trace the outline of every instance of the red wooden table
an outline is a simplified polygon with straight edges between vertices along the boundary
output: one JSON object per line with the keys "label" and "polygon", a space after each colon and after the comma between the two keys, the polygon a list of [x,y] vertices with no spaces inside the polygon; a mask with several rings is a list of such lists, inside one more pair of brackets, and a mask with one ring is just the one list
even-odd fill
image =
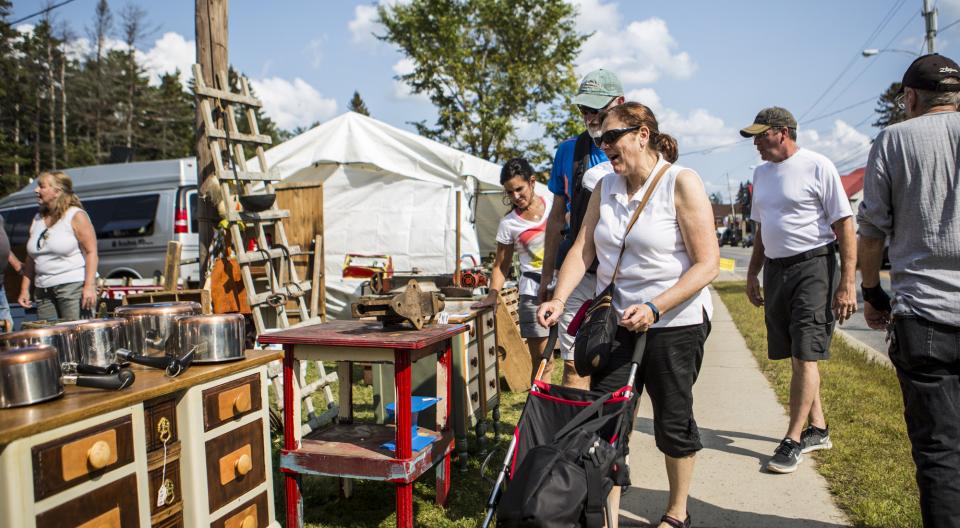
{"label": "red wooden table", "polygon": [[[437,463],[437,502],[444,505],[449,491],[450,456],[454,443],[450,422],[451,406],[451,338],[467,329],[464,325],[429,325],[420,330],[384,330],[379,322],[357,321],[336,321],[264,334],[258,338],[261,343],[283,345],[285,353],[283,362],[284,438],[280,467],[285,476],[287,528],[300,528],[302,524],[302,500],[299,487],[299,474],[308,474],[389,481],[396,485],[397,527],[413,527],[412,489],[414,481]],[[394,363],[397,408],[395,426],[353,422],[349,372],[354,361]],[[337,361],[340,378],[340,414],[336,424],[303,436],[301,432],[301,413],[298,377],[299,361]],[[420,428],[419,434],[435,437],[435,442],[414,453],[411,447],[411,388],[410,369],[412,362],[431,355],[437,356],[437,397],[442,399],[437,408],[437,431]],[[396,452],[382,448],[381,443],[395,441]]]}

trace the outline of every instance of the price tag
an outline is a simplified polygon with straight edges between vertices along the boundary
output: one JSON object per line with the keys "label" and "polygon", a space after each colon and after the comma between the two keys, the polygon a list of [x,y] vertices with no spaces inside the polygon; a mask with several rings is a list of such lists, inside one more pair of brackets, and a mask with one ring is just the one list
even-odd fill
{"label": "price tag", "polygon": [[445,311],[443,311],[437,314],[437,320],[438,324],[446,324],[448,323],[450,314]]}

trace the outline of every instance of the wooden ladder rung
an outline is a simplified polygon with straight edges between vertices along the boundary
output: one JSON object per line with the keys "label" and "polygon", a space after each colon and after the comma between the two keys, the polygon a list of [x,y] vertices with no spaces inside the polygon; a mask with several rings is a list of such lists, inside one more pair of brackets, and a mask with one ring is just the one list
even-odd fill
{"label": "wooden ladder rung", "polygon": [[230,169],[225,169],[223,174],[219,176],[220,180],[223,182],[232,180],[251,181],[280,181],[283,179],[277,170],[271,170],[267,172],[245,171],[234,171]]}
{"label": "wooden ladder rung", "polygon": [[278,210],[268,210],[260,213],[243,211],[231,211],[229,214],[231,221],[258,222],[270,222],[289,217],[290,215],[289,211],[277,209]]}
{"label": "wooden ladder rung", "polygon": [[[277,293],[283,293],[289,299],[294,299],[305,295],[311,288],[311,281],[307,280],[296,282],[290,282],[284,285]],[[255,294],[250,301],[251,306],[256,305],[268,305],[267,300],[271,298],[275,293],[271,291]]]}
{"label": "wooden ladder rung", "polygon": [[257,108],[262,107],[262,103],[257,99],[251,96],[246,96],[242,94],[238,94],[209,87],[205,86],[196,86],[194,90],[196,94],[214,99],[218,99]]}
{"label": "wooden ladder rung", "polygon": [[236,144],[247,144],[270,145],[272,144],[272,140],[269,136],[261,134],[255,135],[236,132],[237,133],[230,133],[228,139],[226,132],[222,129],[213,128],[206,131],[208,138],[226,139]]}
{"label": "wooden ladder rung", "polygon": [[258,250],[245,252],[237,258],[238,262],[242,264],[263,262],[269,259],[285,257],[288,252],[290,257],[303,254],[299,246],[290,246],[286,252],[278,248],[272,248],[268,250]]}

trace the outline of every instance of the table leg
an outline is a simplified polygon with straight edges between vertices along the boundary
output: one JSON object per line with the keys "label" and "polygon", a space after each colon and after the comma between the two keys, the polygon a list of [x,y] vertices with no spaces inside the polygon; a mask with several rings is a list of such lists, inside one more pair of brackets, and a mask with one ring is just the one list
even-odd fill
{"label": "table leg", "polygon": [[[438,377],[438,384],[444,385],[437,388],[438,394],[442,399],[445,411],[442,423],[437,424],[439,430],[444,433],[449,432],[452,413],[452,342],[448,340],[445,345],[444,351],[441,356],[439,363],[444,374],[442,377]],[[436,488],[436,503],[442,506],[446,504],[450,488],[450,454],[448,453],[438,465]]]}
{"label": "table leg", "polygon": [[[395,349],[395,385],[396,389],[395,410],[396,421],[395,438],[396,451],[395,457],[400,460],[410,459],[412,455],[412,445],[411,430],[412,426],[411,407],[411,370],[410,351],[403,349]],[[398,528],[413,528],[413,513],[412,500],[413,482],[404,484],[397,484],[396,497],[397,524]]]}
{"label": "table leg", "polygon": [[[283,444],[285,450],[294,450],[298,448],[295,428],[299,426],[299,416],[295,416],[295,410],[300,408],[295,402],[298,397],[295,390],[294,369],[295,356],[292,345],[284,345],[283,369],[284,429],[284,437]],[[291,473],[285,473],[286,523],[286,528],[302,528],[302,503],[299,484],[299,476]]]}

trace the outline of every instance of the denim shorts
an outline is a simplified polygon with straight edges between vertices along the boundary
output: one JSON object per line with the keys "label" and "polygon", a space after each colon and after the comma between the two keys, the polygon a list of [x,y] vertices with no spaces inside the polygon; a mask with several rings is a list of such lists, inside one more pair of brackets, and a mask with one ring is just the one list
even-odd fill
{"label": "denim shorts", "polygon": [[536,315],[539,304],[538,296],[524,295],[519,296],[518,314],[521,337],[526,338],[544,338],[549,336],[549,330],[540,326],[536,319]]}

